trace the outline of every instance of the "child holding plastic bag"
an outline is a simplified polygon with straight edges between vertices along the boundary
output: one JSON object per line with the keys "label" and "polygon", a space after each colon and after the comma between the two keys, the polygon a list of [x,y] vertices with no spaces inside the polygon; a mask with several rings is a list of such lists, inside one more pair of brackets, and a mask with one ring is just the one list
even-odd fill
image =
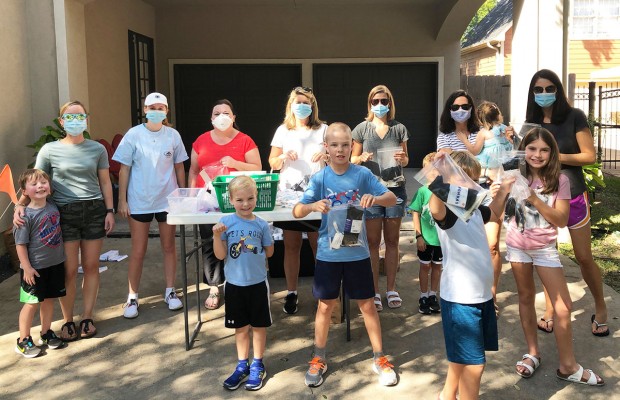
{"label": "child holding plastic bag", "polygon": [[[467,222],[471,216],[482,202],[488,197],[489,191],[481,187],[477,182],[480,172],[478,171],[476,178],[472,179],[451,157],[435,157],[433,162],[427,165],[413,177],[423,185],[428,186],[428,189],[441,199],[452,212],[458,217]],[[458,155],[459,159],[464,156]]]}
{"label": "child holding plastic bag", "polygon": [[[313,289],[314,296],[319,299],[315,322],[314,353],[305,377],[305,385],[312,387],[321,386],[326,368],[326,347],[332,311],[338,302],[341,282],[349,298],[357,300],[371,344],[374,358],[372,368],[379,376],[379,382],[385,386],[395,385],[398,380],[392,366],[383,353],[381,327],[377,311],[373,303],[374,289],[369,250],[364,229],[362,209],[376,205],[387,207],[396,205],[396,196],[378,181],[369,169],[349,163],[352,146],[351,129],[344,123],[333,123],[327,128],[324,145],[330,157],[329,165],[312,176],[303,197],[293,210],[293,217],[301,218],[314,211],[323,213],[319,235]],[[359,201],[359,207],[352,206]]]}
{"label": "child holding plastic bag", "polygon": [[[429,201],[429,209],[436,223],[437,232],[444,257],[440,286],[442,320],[447,356],[449,363],[447,377],[440,398],[455,398],[457,391],[462,398],[474,399],[478,398],[480,383],[486,360],[484,351],[498,351],[498,338],[497,325],[491,289],[493,282],[493,269],[487,245],[484,223],[490,220],[498,220],[503,211],[505,201],[514,178],[507,177],[500,183],[495,183],[491,189],[495,193],[493,201],[488,206],[478,205],[471,211],[468,219],[459,218],[453,210],[459,207],[450,202],[446,203],[444,189],[432,184],[428,187],[433,193]],[[481,171],[480,165],[476,158],[467,151],[456,151],[448,155],[441,152],[437,154],[433,165],[441,165],[446,162],[448,157],[452,157],[459,170],[467,179],[461,178],[464,184],[478,179]]]}
{"label": "child holding plastic bag", "polygon": [[513,274],[516,280],[519,298],[519,313],[528,349],[516,366],[516,373],[525,378],[530,378],[539,366],[541,360],[536,331],[537,327],[535,304],[536,291],[533,276],[534,267],[553,302],[554,314],[554,330],[559,358],[559,367],[555,375],[560,379],[594,386],[602,386],[605,382],[591,370],[585,370],[575,360],[571,327],[571,311],[572,303],[556,246],[557,228],[566,226],[569,217],[570,185],[568,178],[560,173],[561,167],[557,143],[550,132],[543,128],[536,128],[529,131],[520,143],[520,149],[525,151],[526,170],[529,187],[529,196],[517,195],[513,202],[516,207],[506,209],[506,214],[510,217],[506,235],[507,259],[511,262]]}

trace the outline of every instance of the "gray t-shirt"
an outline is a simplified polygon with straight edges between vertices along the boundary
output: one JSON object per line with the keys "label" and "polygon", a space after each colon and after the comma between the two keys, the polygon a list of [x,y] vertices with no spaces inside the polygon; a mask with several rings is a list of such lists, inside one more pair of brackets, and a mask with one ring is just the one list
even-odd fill
{"label": "gray t-shirt", "polygon": [[[396,120],[392,120],[388,122],[388,131],[383,139],[378,136],[375,125],[371,122],[365,121],[357,125],[352,132],[352,139],[363,146],[362,152],[374,153],[372,160],[360,164],[370,169],[374,175],[380,177],[386,182],[388,187],[405,185],[402,176],[402,166],[389,164],[395,171],[386,170],[384,166],[379,165],[380,159],[378,151],[382,149],[398,148],[402,148],[402,143],[408,141],[409,134],[405,126]],[[393,180],[397,175],[399,179]]]}
{"label": "gray t-shirt", "polygon": [[78,144],[69,144],[58,141],[45,144],[38,153],[35,167],[47,172],[51,176],[53,190],[52,197],[59,207],[77,201],[103,199],[98,176],[98,170],[110,168],[106,148],[98,142],[87,139]]}
{"label": "gray t-shirt", "polygon": [[56,206],[48,201],[44,208],[34,209],[26,206],[23,218],[25,222],[22,226],[12,228],[16,245],[27,245],[29,261],[33,268],[37,270],[47,268],[61,263],[65,261],[65,256],[60,224],[60,215]]}

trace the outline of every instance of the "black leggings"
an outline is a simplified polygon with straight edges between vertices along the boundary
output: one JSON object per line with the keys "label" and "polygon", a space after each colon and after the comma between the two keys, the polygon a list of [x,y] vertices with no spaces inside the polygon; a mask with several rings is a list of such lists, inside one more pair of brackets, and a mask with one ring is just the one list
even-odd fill
{"label": "black leggings", "polygon": [[213,233],[212,229],[214,225],[199,225],[200,235],[205,244],[202,248],[203,256],[203,270],[204,268],[203,282],[210,286],[214,286],[223,284],[225,280],[224,269],[224,261],[217,258],[214,253],[213,244]]}

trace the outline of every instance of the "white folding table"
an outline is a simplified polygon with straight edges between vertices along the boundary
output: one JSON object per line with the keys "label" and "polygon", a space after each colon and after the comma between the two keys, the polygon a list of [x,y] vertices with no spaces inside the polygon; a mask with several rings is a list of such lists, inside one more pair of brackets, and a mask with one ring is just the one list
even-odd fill
{"label": "white folding table", "polygon": [[[186,350],[190,350],[202,325],[201,313],[200,284],[201,280],[200,272],[200,268],[202,264],[202,248],[203,244],[198,233],[198,225],[203,224],[214,224],[220,221],[222,217],[229,214],[218,212],[210,212],[208,213],[176,214],[168,214],[167,219],[167,224],[180,226],[180,245],[183,285],[184,307],[185,336]],[[187,268],[187,261],[193,256],[195,256],[196,290],[197,312],[197,322],[190,338],[189,330],[188,299],[187,289],[188,287]],[[303,218],[296,219],[292,215],[292,209],[279,206],[276,206],[273,211],[258,211],[254,213],[268,222],[287,221],[294,221],[303,222],[305,220],[321,220],[321,213],[313,212]],[[185,228],[188,224],[193,226],[193,234],[194,244],[192,249],[187,252],[186,245],[186,233]],[[343,316],[346,316],[347,326],[347,340],[350,340],[350,323],[348,301],[344,301]],[[309,230],[314,230],[317,228],[309,224]]]}

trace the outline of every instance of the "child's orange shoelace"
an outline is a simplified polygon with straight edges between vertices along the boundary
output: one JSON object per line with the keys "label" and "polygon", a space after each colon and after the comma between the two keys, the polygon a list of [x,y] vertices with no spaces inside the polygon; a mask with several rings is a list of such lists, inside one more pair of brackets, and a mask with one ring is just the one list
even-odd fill
{"label": "child's orange shoelace", "polygon": [[325,365],[324,361],[319,357],[315,357],[309,362],[310,366],[309,372],[312,374],[316,374],[320,370],[324,369]]}
{"label": "child's orange shoelace", "polygon": [[380,356],[375,362],[375,364],[383,370],[390,369],[394,368],[392,367],[394,366],[390,363],[389,362],[387,357],[385,356]]}

